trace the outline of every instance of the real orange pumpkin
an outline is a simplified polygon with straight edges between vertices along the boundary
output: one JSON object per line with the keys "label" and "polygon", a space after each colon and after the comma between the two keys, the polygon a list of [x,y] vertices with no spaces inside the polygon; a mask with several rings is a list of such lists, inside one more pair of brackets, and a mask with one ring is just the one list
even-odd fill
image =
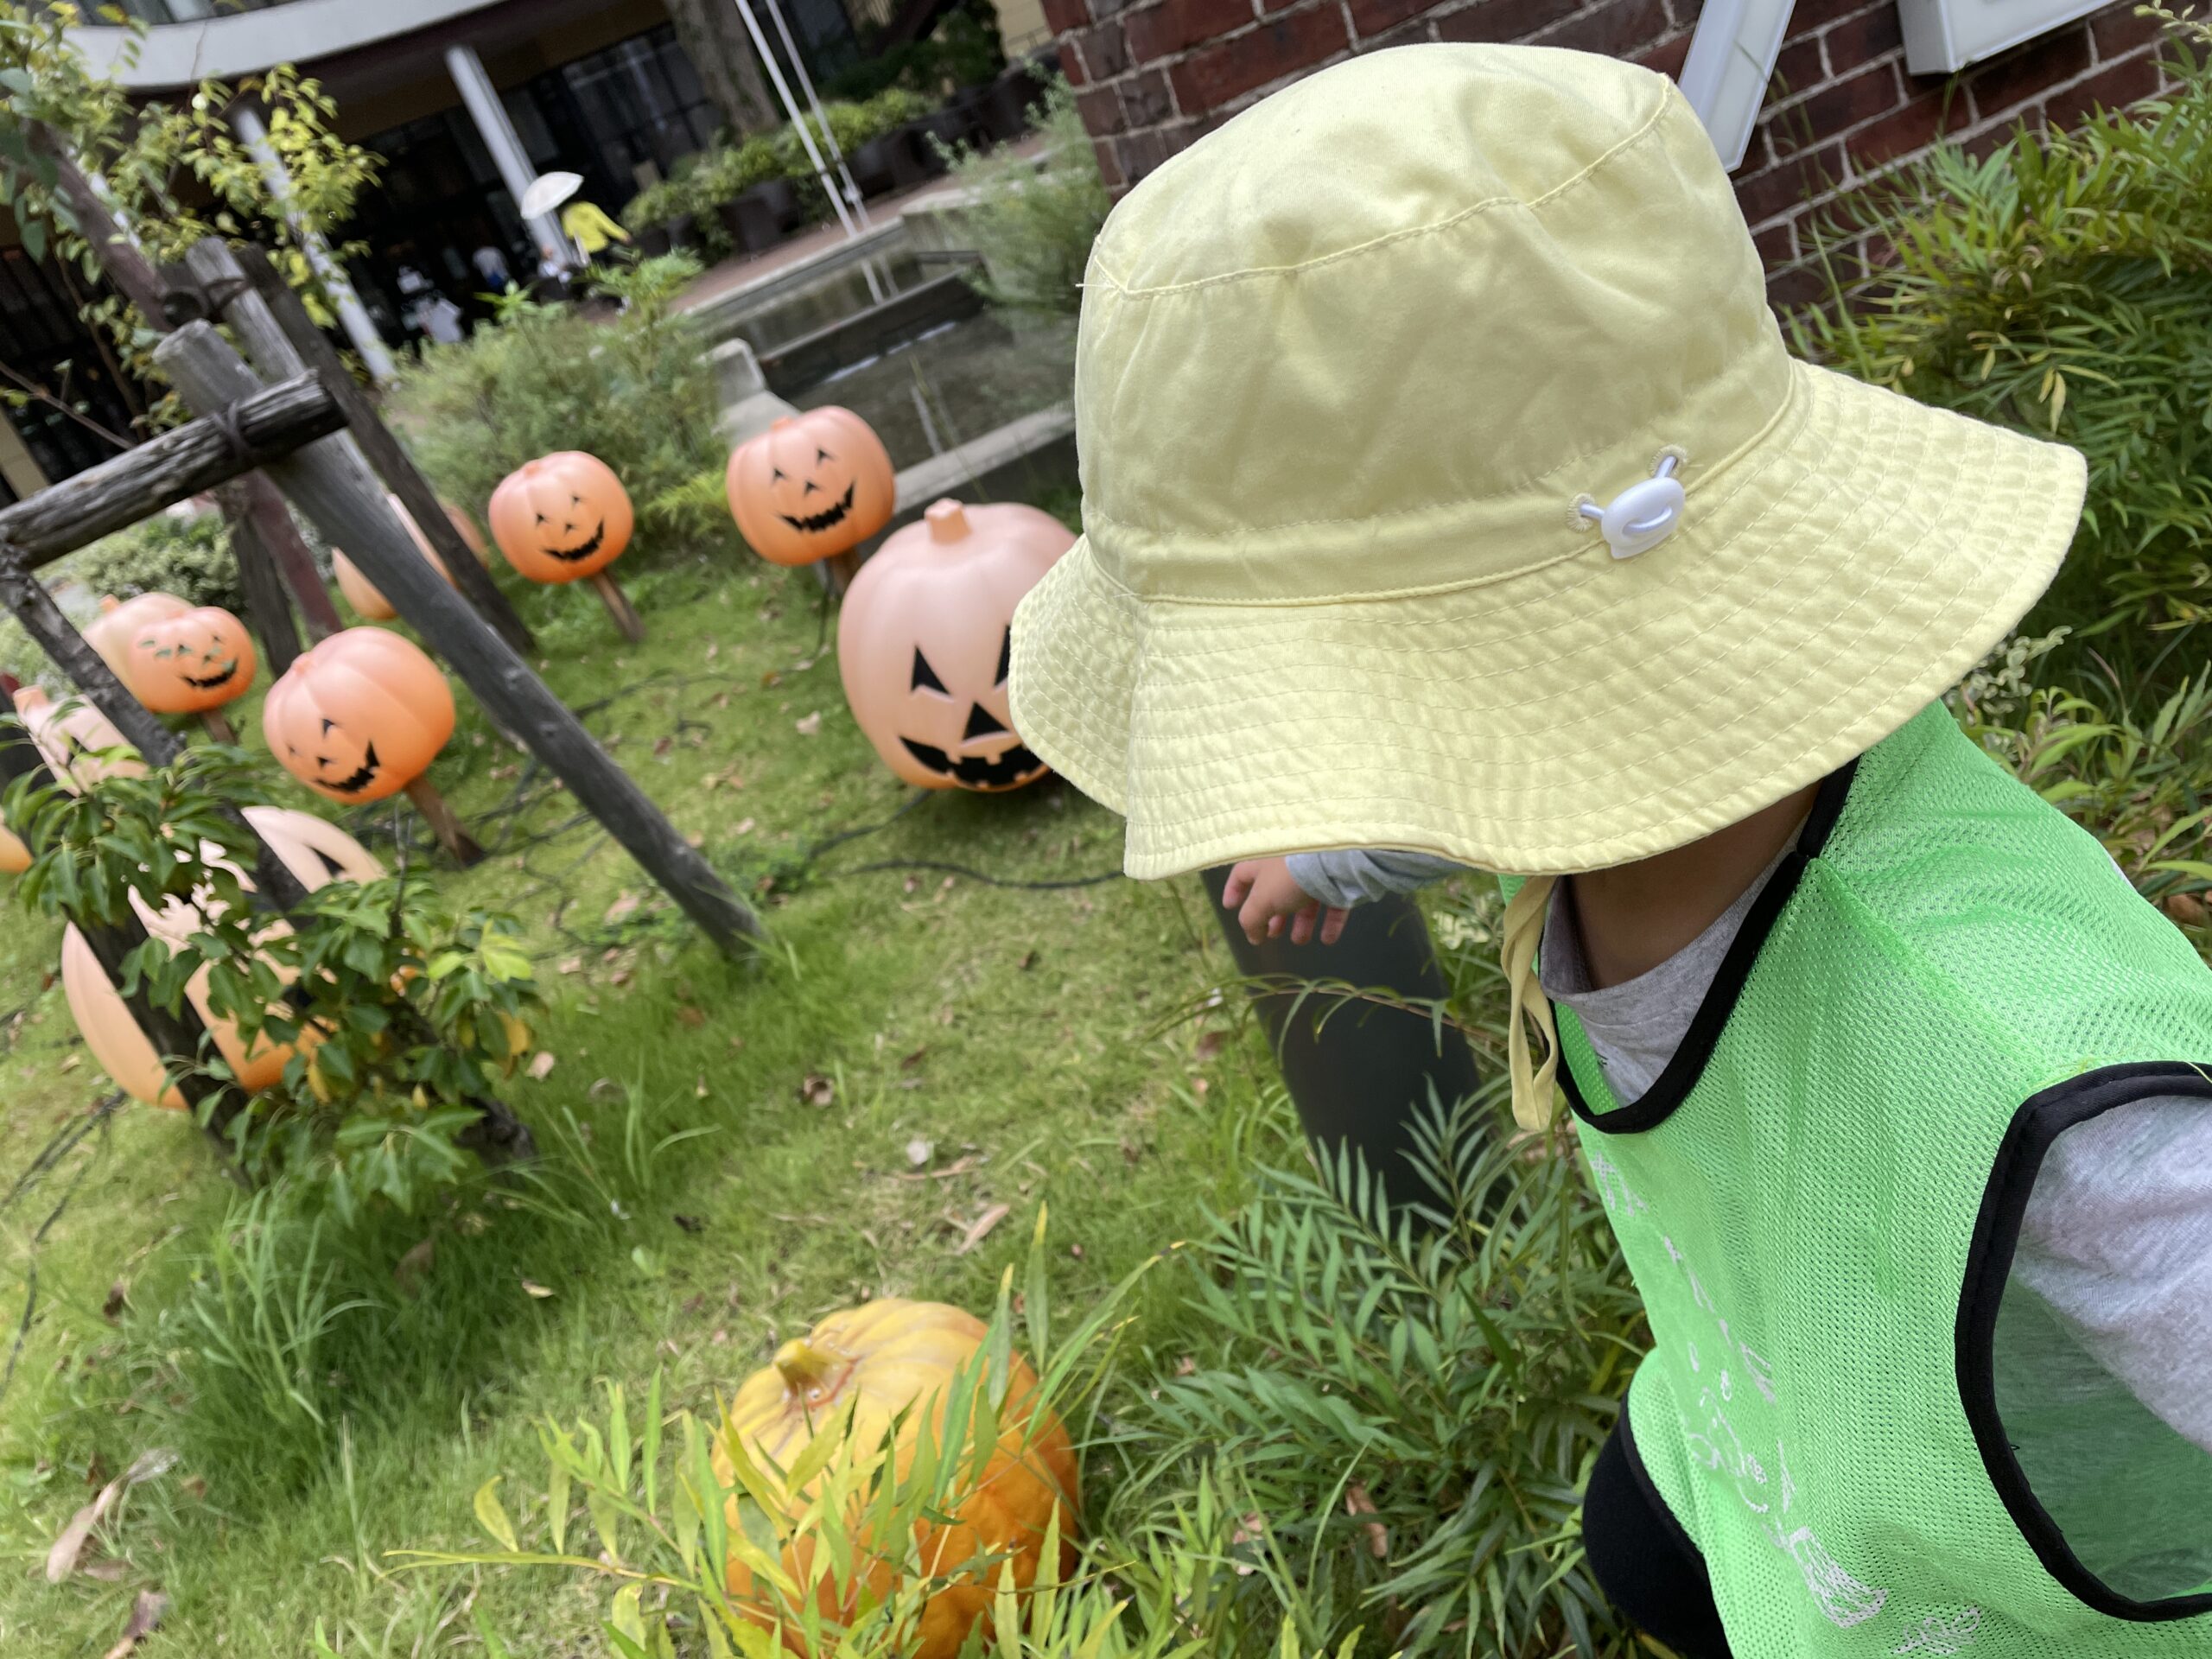
{"label": "real orange pumpkin", "polygon": [[[65,930],[61,951],[61,976],[67,1002],[94,1059],[118,1085],[137,1100],[171,1109],[181,1109],[186,1103],[175,1088],[166,1088],[162,1061],[80,932],[73,924]],[[242,810],[249,823],[306,888],[317,889],[334,879],[373,880],[384,874],[384,868],[364,847],[334,824],[289,809],[250,805]],[[213,1019],[205,997],[209,972],[204,966],[188,984],[187,994],[243,1088],[255,1092],[280,1080],[293,1048],[258,1039],[249,1052],[232,1021]],[[175,899],[158,914],[133,897],[132,903],[149,934],[176,950],[196,926],[200,912],[195,906]]]}
{"label": "real orange pumpkin", "polygon": [[[355,613],[372,622],[394,620],[397,612],[341,550],[333,549],[333,572],[341,593]],[[386,499],[423,555],[437,572],[452,584],[453,575],[395,493]],[[442,502],[444,511],[464,543],[481,564],[487,556],[487,549],[474,521],[457,506]]]}
{"label": "real orange pumpkin", "polygon": [[883,528],[894,512],[895,475],[880,439],[861,416],[834,404],[774,421],[770,429],[735,448],[726,468],[726,492],[734,518],[747,542],[765,558],[786,566],[804,565],[850,550]]}
{"label": "real orange pumpkin", "polygon": [[492,496],[487,511],[493,540],[513,568],[528,580],[563,584],[594,575],[613,561],[626,549],[633,528],[633,507],[618,477],[602,461],[585,452],[565,450],[530,461],[504,480]]}
{"label": "real orange pumpkin", "polygon": [[442,675],[423,652],[396,633],[373,627],[357,627],[328,637],[302,654],[270,690],[262,711],[263,734],[272,753],[294,777],[327,798],[352,804],[379,800],[397,792],[423,773],[450,736],[456,719],[452,695]]}
{"label": "real orange pumpkin", "polygon": [[218,607],[204,607],[146,617],[129,634],[124,646],[125,668],[118,676],[145,707],[158,713],[196,713],[217,708],[246,694],[257,670],[257,657],[246,627],[235,615]]}
{"label": "real orange pumpkin", "polygon": [[[945,1388],[977,1354],[987,1333],[984,1324],[957,1306],[887,1298],[826,1317],[806,1338],[785,1343],[771,1365],[747,1381],[731,1403],[722,1433],[740,1440],[753,1460],[791,1469],[820,1427],[851,1401],[851,1446],[862,1453],[880,1446],[899,1416],[893,1466],[902,1474],[909,1469],[925,1415],[942,1433]],[[1046,1529],[1058,1513],[1065,1573],[1073,1564],[1079,1481],[1072,1443],[1057,1415],[1036,1404],[1037,1378],[1018,1354],[1011,1360],[998,1440],[973,1487],[950,1494],[940,1519],[918,1522],[914,1537],[925,1570],[950,1573],[985,1554],[1011,1565],[1016,1586],[1026,1589],[1036,1578]],[[976,1619],[988,1614],[1001,1568],[993,1567],[990,1584],[957,1578],[929,1597],[909,1659],[954,1659]],[[732,1558],[726,1576],[730,1596],[766,1629],[778,1628],[772,1608],[743,1562]],[[812,1576],[812,1538],[802,1536],[785,1553],[783,1567],[803,1585]],[[853,1576],[880,1598],[893,1584],[893,1565],[879,1555]],[[824,1572],[817,1591],[823,1612],[843,1621],[855,1608],[838,1605],[834,1578]],[[724,1443],[717,1440],[715,1465],[726,1484],[734,1472]],[[787,1649],[804,1655],[803,1641],[786,1627],[781,1633]],[[807,1503],[803,1493],[788,1496],[794,1514]]]}
{"label": "real orange pumpkin", "polygon": [[98,751],[129,747],[122,734],[92,704],[79,699],[64,710],[39,686],[21,686],[13,695],[13,702],[30,736],[60,787],[73,794],[105,776],[128,777],[143,774],[144,765],[133,750],[126,756],[106,761],[93,758]]}
{"label": "real orange pumpkin", "polygon": [[920,522],[894,533],[859,571],[845,597],[837,630],[840,677],[856,721],[887,765],[903,779],[925,788],[1002,791],[1032,783],[1047,770],[1012,729],[1007,692],[1011,620],[1020,601],[1075,541],[1071,532],[1050,515],[1020,504],[969,506],[948,499],[931,505]]}

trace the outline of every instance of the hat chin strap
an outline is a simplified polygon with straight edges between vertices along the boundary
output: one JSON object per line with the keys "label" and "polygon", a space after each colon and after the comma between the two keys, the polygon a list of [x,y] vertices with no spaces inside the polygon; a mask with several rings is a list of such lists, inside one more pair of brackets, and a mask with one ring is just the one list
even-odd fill
{"label": "hat chin strap", "polygon": [[[1539,1133],[1548,1128],[1554,1117],[1559,1045],[1552,1007],[1541,987],[1535,961],[1556,877],[1547,874],[1528,877],[1508,904],[1504,916],[1502,962],[1510,996],[1508,1036],[1508,1062],[1514,1118],[1522,1129]],[[1544,1039],[1545,1053],[1541,1066],[1533,1063],[1529,1028],[1532,1024]]]}

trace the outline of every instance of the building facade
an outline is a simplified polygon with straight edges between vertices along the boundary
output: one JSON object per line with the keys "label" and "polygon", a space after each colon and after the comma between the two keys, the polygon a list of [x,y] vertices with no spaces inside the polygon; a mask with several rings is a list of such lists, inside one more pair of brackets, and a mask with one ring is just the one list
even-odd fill
{"label": "building facade", "polygon": [[[1907,63],[1906,22],[1948,23],[1943,0],[1797,0],[1788,17],[1757,127],[1734,180],[1780,302],[1809,292],[1810,232],[1822,210],[1948,134],[1971,144],[1999,137],[2020,124],[2069,123],[2094,106],[2121,107],[2151,94],[2159,84],[2157,20],[2136,16],[2134,0],[2094,10],[2044,0],[1949,0],[1950,4],[2017,16],[2018,43],[1955,73],[1915,73]],[[1528,42],[1602,52],[1679,74],[1701,12],[1695,0],[1042,0],[1109,187],[1123,189],[1205,132],[1285,83],[1356,54],[1421,41]]]}

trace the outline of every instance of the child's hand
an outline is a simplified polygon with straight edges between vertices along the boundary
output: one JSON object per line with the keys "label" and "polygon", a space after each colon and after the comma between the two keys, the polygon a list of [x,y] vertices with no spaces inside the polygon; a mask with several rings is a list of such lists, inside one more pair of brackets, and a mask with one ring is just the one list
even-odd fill
{"label": "child's hand", "polygon": [[1350,912],[1334,907],[1324,912],[1320,905],[1304,892],[1291,877],[1284,857],[1241,861],[1233,867],[1224,892],[1224,908],[1237,911],[1238,921],[1249,940],[1256,945],[1265,938],[1280,937],[1288,923],[1292,944],[1305,944],[1314,938],[1318,920],[1320,943],[1332,945],[1340,938]]}

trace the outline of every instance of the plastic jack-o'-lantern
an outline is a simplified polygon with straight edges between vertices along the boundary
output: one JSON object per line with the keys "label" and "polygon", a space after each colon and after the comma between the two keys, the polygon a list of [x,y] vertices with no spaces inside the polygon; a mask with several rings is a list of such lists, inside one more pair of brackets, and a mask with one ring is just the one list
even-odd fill
{"label": "plastic jack-o'-lantern", "polygon": [[455,721],[454,703],[444,677],[423,651],[397,634],[373,627],[355,627],[328,637],[302,655],[270,690],[261,714],[264,734],[272,753],[294,777],[327,798],[353,804],[378,800],[401,791],[423,773],[450,736]]}
{"label": "plastic jack-o'-lantern", "polygon": [[188,601],[167,593],[152,592],[119,601],[111,595],[104,595],[99,601],[99,613],[82,629],[83,635],[128,688],[130,684],[129,668],[130,645],[139,630],[147,623],[179,615],[194,608]]}
{"label": "plastic jack-o'-lantern", "polygon": [[[80,931],[73,925],[65,930],[61,952],[61,976],[67,1004],[95,1061],[124,1091],[146,1103],[181,1110],[186,1102],[173,1087],[167,1087],[160,1055],[137,1023]],[[251,806],[243,809],[249,823],[298,880],[311,891],[335,879],[372,880],[385,873],[374,856],[337,827],[305,813],[275,807]],[[232,1022],[213,1018],[205,998],[209,971],[203,967],[188,984],[187,994],[241,1087],[253,1092],[269,1087],[281,1077],[292,1048],[257,1039],[249,1051]],[[158,914],[133,898],[132,902],[149,934],[176,950],[194,930],[200,917],[195,907],[175,899]]]}
{"label": "plastic jack-o'-lantern", "polygon": [[1015,606],[1075,540],[1058,521],[1035,509],[1014,504],[973,506],[944,499],[927,509],[923,521],[894,533],[860,570],[845,599],[837,632],[840,675],[855,719],[887,765],[903,779],[923,787],[1002,791],[1029,784],[1047,770],[1011,728],[1007,692],[1011,622]]}
{"label": "plastic jack-o'-lantern", "polygon": [[895,482],[889,455],[876,434],[861,417],[842,407],[827,406],[776,421],[768,429],[734,449],[726,470],[726,490],[733,516],[746,541],[766,559],[788,566],[802,565],[851,550],[888,524],[894,508]]}
{"label": "plastic jack-o'-lantern", "polygon": [[202,713],[243,696],[252,684],[258,661],[246,627],[236,616],[220,607],[205,607],[147,617],[126,637],[124,668],[118,676],[146,708],[159,713]]}
{"label": "plastic jack-o'-lantern", "polygon": [[543,583],[565,583],[596,575],[626,548],[633,526],[632,505],[617,475],[598,458],[581,451],[565,451],[530,461],[504,480],[491,498],[488,512],[493,540],[513,568],[524,577]]}
{"label": "plastic jack-o'-lantern", "polygon": [[[341,593],[356,613],[370,621],[392,620],[398,613],[382,594],[340,550],[333,550],[333,571]],[[423,556],[450,583],[454,582],[452,573],[396,495],[386,498]],[[480,563],[486,558],[487,550],[473,520],[456,506],[441,503],[458,534]]]}
{"label": "plastic jack-o'-lantern", "polygon": [[[785,1343],[769,1366],[747,1381],[731,1403],[723,1434],[741,1440],[753,1461],[790,1470],[821,1427],[853,1403],[849,1455],[871,1454],[895,1429],[894,1459],[901,1473],[910,1467],[925,1418],[938,1434],[945,1433],[946,1388],[978,1354],[988,1331],[981,1321],[957,1307],[887,1298],[824,1318],[806,1338]],[[1036,1404],[1037,1377],[1025,1359],[1011,1358],[997,1436],[973,1483],[948,1493],[941,1514],[914,1527],[921,1563],[932,1575],[956,1574],[977,1558],[992,1558],[986,1581],[958,1576],[930,1595],[908,1659],[955,1659],[976,1618],[988,1614],[999,1571],[1009,1565],[1019,1589],[1034,1582],[1047,1529],[1057,1511],[1065,1573],[1072,1567],[1077,1531],[1077,1466],[1070,1436],[1054,1413]],[[812,1559],[813,1539],[803,1534],[785,1550],[784,1570],[802,1585],[814,1580],[819,1606],[833,1618],[850,1618],[863,1587],[880,1599],[892,1589],[893,1566],[861,1538],[842,1605],[835,1574]],[[774,1629],[772,1603],[755,1586],[751,1570],[734,1555],[726,1569],[732,1599],[765,1628]],[[727,1484],[734,1474],[724,1440],[714,1447],[717,1472]],[[801,1513],[810,1498],[802,1490],[785,1495],[791,1514]],[[794,1654],[807,1650],[788,1627],[779,1633]]]}
{"label": "plastic jack-o'-lantern", "polygon": [[133,749],[128,756],[103,760],[94,758],[99,751],[129,747],[127,741],[106,717],[87,702],[75,699],[66,709],[54,702],[43,688],[24,685],[13,693],[14,704],[31,738],[60,785],[73,794],[106,776],[130,777],[142,774],[145,768]]}
{"label": "plastic jack-o'-lantern", "polygon": [[20,874],[28,869],[34,860],[27,844],[0,820],[0,873]]}

